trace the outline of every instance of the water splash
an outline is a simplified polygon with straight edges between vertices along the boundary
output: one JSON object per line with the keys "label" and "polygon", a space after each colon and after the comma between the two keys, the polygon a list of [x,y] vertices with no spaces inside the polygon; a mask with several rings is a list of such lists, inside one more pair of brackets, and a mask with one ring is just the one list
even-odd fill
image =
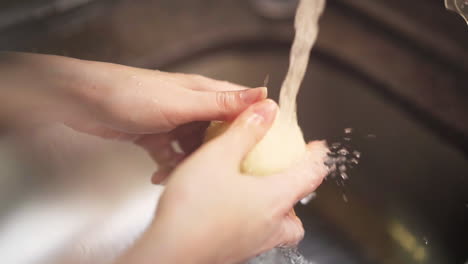
{"label": "water splash", "polygon": [[312,192],[312,193],[300,200],[300,202],[302,205],[306,205],[307,204],[317,196],[316,192]]}
{"label": "water splash", "polygon": [[288,249],[281,249],[279,250],[283,252],[282,253],[289,262],[286,263],[295,264],[314,264],[314,262],[308,260],[296,249],[298,248],[292,248]]}
{"label": "water splash", "polygon": [[425,245],[428,245],[429,243],[429,242],[428,238],[424,236],[423,238],[422,238]]}
{"label": "water splash", "polygon": [[[281,108],[281,114],[287,118],[286,120],[297,123],[296,108],[296,98],[308,65],[311,50],[315,42],[318,35],[318,21],[325,7],[325,0],[300,0],[296,12],[294,25],[296,31],[290,54],[290,62],[287,74],[281,88],[279,98],[279,104]],[[308,261],[295,249],[289,249],[277,248],[265,253],[249,263],[274,264],[312,264]],[[273,255],[273,258],[269,257]]]}
{"label": "water splash", "polygon": [[299,252],[297,248],[276,248],[253,259],[245,264],[315,264],[317,263],[308,260]]}
{"label": "water splash", "polygon": [[[352,144],[353,140],[353,128],[344,128],[344,135],[340,141],[334,142],[329,145],[330,152],[326,161],[325,160],[325,165],[329,167],[330,173],[326,178],[335,180],[336,184],[341,187],[345,187],[345,183],[349,178],[349,172],[359,164],[361,156],[361,152],[356,149]],[[245,264],[315,264],[317,263],[306,259],[296,248],[277,248],[260,255]],[[317,197],[317,193],[314,192],[304,198],[300,201],[304,206]],[[342,196],[343,201],[347,203],[349,200],[343,189]],[[366,138],[375,138],[375,135],[369,134]]]}
{"label": "water splash", "polygon": [[361,152],[355,149],[351,144],[352,143],[353,129],[351,128],[344,128],[344,135],[340,141],[331,143],[329,148],[330,152],[328,158],[325,162],[325,165],[329,167],[330,173],[327,177],[328,178],[334,179],[337,185],[344,185],[344,181],[348,180],[349,176],[348,171],[358,165],[361,157]]}
{"label": "water splash", "polygon": [[343,193],[342,196],[343,201],[347,203],[348,202],[348,198],[347,198],[346,194]]}

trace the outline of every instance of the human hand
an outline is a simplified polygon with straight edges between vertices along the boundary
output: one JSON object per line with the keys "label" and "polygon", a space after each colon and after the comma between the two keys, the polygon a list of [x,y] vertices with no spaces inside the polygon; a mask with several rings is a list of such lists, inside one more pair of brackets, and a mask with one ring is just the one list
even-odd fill
{"label": "human hand", "polygon": [[0,56],[0,84],[2,96],[1,113],[9,113],[11,120],[26,120],[62,122],[77,130],[108,138],[127,139],[135,139],[144,134],[166,133],[181,125],[194,121],[223,120],[232,119],[254,102],[264,99],[266,95],[266,88],[253,89],[196,75],[172,73],[130,67],[114,64],[79,60],[57,56],[2,52]]}
{"label": "human hand", "polygon": [[202,144],[206,129],[210,122],[192,122],[178,127],[167,133],[144,135],[134,141],[136,144],[144,148],[158,165],[158,170],[152,175],[152,183],[157,184],[164,184],[171,172],[175,169],[177,165],[197,149]]}
{"label": "human hand", "polygon": [[179,165],[173,172],[161,197],[153,224],[135,246],[121,259],[121,263],[237,263],[277,246],[295,245],[303,236],[302,223],[297,217],[289,213],[295,203],[316,189],[327,172],[324,162],[327,150],[323,142],[314,142],[309,144],[305,158],[288,171],[273,176],[257,177],[240,174],[239,167],[242,159],[263,136],[271,125],[277,109],[275,103],[267,99],[251,106],[237,118],[226,132],[201,147]]}
{"label": "human hand", "polygon": [[[206,126],[201,122],[192,122],[206,120],[231,120],[250,105],[266,97],[266,88],[253,89],[196,75],[164,72],[136,68],[113,64],[80,60],[56,56],[19,53],[0,52],[0,123],[5,120],[23,124],[47,122],[61,122],[76,130],[106,138],[132,140],[148,151],[158,165],[158,170],[153,177],[153,183],[161,183],[178,163],[200,145]],[[183,153],[177,152],[173,147],[174,142],[178,142]]]}

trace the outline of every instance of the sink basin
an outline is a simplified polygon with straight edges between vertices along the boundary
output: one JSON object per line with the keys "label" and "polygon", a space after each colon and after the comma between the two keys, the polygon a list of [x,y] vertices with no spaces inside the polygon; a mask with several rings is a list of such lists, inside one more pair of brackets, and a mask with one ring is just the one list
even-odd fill
{"label": "sink basin", "polygon": [[[318,190],[316,198],[306,205],[298,205],[296,209],[305,226],[306,236],[298,249],[314,263],[443,264],[464,264],[468,259],[468,107],[468,63],[466,25],[458,18],[444,9],[441,1],[331,0],[322,19],[318,42],[313,51],[309,68],[298,98],[298,117],[307,140],[325,139],[329,142],[342,142],[345,128],[353,128],[350,145],[362,153],[360,164],[349,172],[349,179],[343,183],[330,177]],[[265,77],[269,76],[268,86],[271,97],[276,98],[287,68],[290,43],[293,35],[291,14],[284,12],[279,17],[258,8],[273,1],[141,0],[95,0],[79,2],[79,7],[50,12],[45,16],[21,16],[21,23],[0,27],[0,48],[49,53],[157,69],[201,74],[250,86],[262,86]]]}

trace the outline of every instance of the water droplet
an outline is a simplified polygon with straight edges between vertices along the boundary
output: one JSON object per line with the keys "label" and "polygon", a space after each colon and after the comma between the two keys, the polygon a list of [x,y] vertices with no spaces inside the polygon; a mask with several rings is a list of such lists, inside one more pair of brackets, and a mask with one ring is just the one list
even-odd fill
{"label": "water droplet", "polygon": [[347,180],[348,178],[348,176],[346,172],[341,172],[340,175],[343,180]]}
{"label": "water droplet", "polygon": [[346,195],[344,194],[342,194],[342,197],[343,201],[347,203],[348,201],[348,199]]}
{"label": "water droplet", "polygon": [[341,155],[348,155],[349,153],[350,152],[346,149],[344,148],[340,148],[342,149],[338,150],[338,154]]}
{"label": "water droplet", "polygon": [[249,260],[246,264],[267,264],[274,263],[295,264],[316,264],[316,262],[307,260],[298,250],[296,247],[278,247],[259,255],[258,255],[253,259]]}
{"label": "water droplet", "polygon": [[345,185],[344,181],[340,180],[341,179],[336,179],[335,182],[337,186],[345,186]]}
{"label": "water droplet", "polygon": [[359,151],[353,151],[353,155],[357,158],[360,158],[361,154]]}
{"label": "water droplet", "polygon": [[317,195],[316,192],[312,192],[312,193],[300,200],[301,204],[305,205],[308,204],[311,200],[315,199]]}
{"label": "water droplet", "polygon": [[426,239],[428,238],[424,236],[422,239],[423,239],[425,245],[428,245],[429,243],[428,239]]}
{"label": "water droplet", "polygon": [[347,168],[346,167],[343,163],[342,165],[341,165],[338,167],[339,171],[343,172],[346,171]]}
{"label": "water droplet", "polygon": [[340,156],[336,159],[336,163],[338,164],[342,164],[346,162],[346,157],[344,156]]}
{"label": "water droplet", "polygon": [[265,87],[267,87],[269,82],[270,75],[268,74],[267,74],[264,80],[263,85]]}
{"label": "water droplet", "polygon": [[339,187],[342,183],[344,187],[345,180],[349,179],[348,173],[352,169],[358,164],[361,153],[355,149],[352,143],[351,145],[353,128],[345,128],[345,135],[343,136],[341,141],[331,143],[329,146],[329,150],[328,157],[323,163],[328,167],[328,174],[326,178],[327,180],[330,179],[334,180]]}
{"label": "water droplet", "polygon": [[185,153],[181,146],[180,147],[180,142],[176,140],[174,140],[171,142],[171,146],[174,152],[180,154],[185,154]]}
{"label": "water droplet", "polygon": [[336,150],[341,147],[341,143],[337,142],[333,143],[332,142],[330,149],[332,150]]}
{"label": "water droplet", "polygon": [[137,85],[140,86],[143,84],[140,82],[138,82]]}

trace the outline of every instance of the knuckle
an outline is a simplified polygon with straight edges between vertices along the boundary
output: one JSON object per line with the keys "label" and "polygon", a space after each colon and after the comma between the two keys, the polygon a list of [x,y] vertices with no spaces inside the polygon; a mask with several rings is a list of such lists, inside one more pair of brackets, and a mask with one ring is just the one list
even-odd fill
{"label": "knuckle", "polygon": [[296,184],[302,189],[307,192],[311,192],[315,190],[321,183],[323,179],[322,174],[317,171],[317,169],[312,167],[313,168],[305,168],[302,170],[297,172],[295,179]]}
{"label": "knuckle", "polygon": [[202,75],[191,73],[176,73],[186,77],[191,79],[194,80],[200,80],[204,77]]}
{"label": "knuckle", "polygon": [[[296,227],[291,229],[287,235],[286,233],[286,237],[288,237],[286,244],[289,246],[294,246],[296,245],[303,239],[304,235],[304,230],[302,224],[303,223],[298,222],[300,223],[293,225]],[[291,221],[296,221],[292,219],[291,219]]]}
{"label": "knuckle", "polygon": [[234,98],[235,94],[227,92],[216,92],[216,103],[218,108],[223,112],[227,112],[231,109],[234,101],[236,99]]}
{"label": "knuckle", "polygon": [[298,229],[295,235],[295,239],[294,237],[295,243],[299,243],[304,237],[305,232],[303,227],[302,224],[299,224],[298,227]]}
{"label": "knuckle", "polygon": [[226,112],[228,112],[235,111],[239,109],[239,106],[243,105],[242,93],[238,91],[221,91],[216,93],[217,95],[217,101],[219,108]]}
{"label": "knuckle", "polygon": [[207,77],[197,74],[188,74],[189,77],[196,81],[203,82],[209,80]]}
{"label": "knuckle", "polygon": [[216,92],[216,104],[218,109],[223,110],[225,109],[226,105],[226,97],[224,93],[220,92]]}
{"label": "knuckle", "polygon": [[[196,74],[185,74],[185,77],[193,83],[195,83],[197,87],[201,88],[205,86],[210,84],[210,79],[204,76]],[[205,89],[207,88],[206,86]]]}

